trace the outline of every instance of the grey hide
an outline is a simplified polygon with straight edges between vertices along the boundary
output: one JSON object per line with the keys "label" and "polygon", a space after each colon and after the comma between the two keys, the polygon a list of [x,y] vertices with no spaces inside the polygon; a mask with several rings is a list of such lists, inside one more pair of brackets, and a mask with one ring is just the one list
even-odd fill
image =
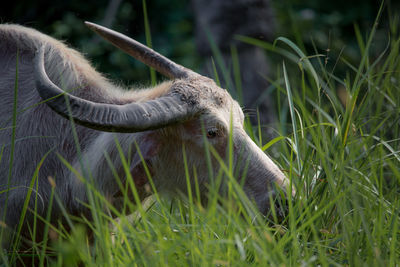
{"label": "grey hide", "polygon": [[[125,90],[112,83],[97,72],[90,65],[79,53],[60,42],[35,30],[17,25],[0,25],[0,149],[3,153],[0,162],[0,218],[12,229],[18,224],[22,207],[36,169],[43,159],[37,179],[29,204],[30,209],[34,208],[35,199],[38,199],[37,213],[44,217],[48,209],[51,186],[48,177],[52,177],[56,185],[55,190],[67,212],[74,215],[84,215],[90,218],[90,214],[79,202],[87,202],[86,186],[60,161],[61,156],[81,173],[82,171],[70,121],[52,110],[47,104],[56,102],[42,103],[36,87],[39,78],[35,76],[37,68],[35,64],[35,55],[39,48],[44,49],[44,59],[45,73],[54,86],[64,89],[74,96],[95,104],[100,103],[118,106],[153,101],[173,93],[194,107],[190,116],[183,116],[178,123],[173,120],[167,125],[161,125],[151,130],[129,133],[105,132],[76,124],[75,128],[82,154],[82,160],[93,178],[96,188],[114,204],[118,204],[119,188],[105,155],[110,158],[123,183],[126,176],[114,140],[118,140],[130,164],[130,170],[137,188],[143,198],[146,193],[144,189],[147,181],[140,158],[136,150],[135,141],[149,167],[157,188],[162,192],[186,191],[182,152],[185,146],[190,174],[195,168],[202,192],[206,190],[209,175],[205,159],[204,139],[201,125],[203,124],[209,142],[221,156],[225,158],[229,129],[232,124],[234,147],[234,164],[241,173],[247,168],[244,190],[264,213],[269,207],[268,201],[273,182],[280,186],[287,186],[287,179],[273,162],[246,134],[243,127],[244,116],[240,107],[227,91],[218,87],[211,79],[198,75],[194,75],[161,83],[155,87],[132,90]],[[16,80],[16,65],[18,65],[17,102],[17,113],[15,133],[15,147],[12,165],[12,171],[9,176],[10,169],[13,103]],[[51,217],[53,224],[62,216],[58,205],[53,205]],[[29,211],[26,217],[26,225],[32,221],[32,215]],[[218,164],[213,164],[213,174],[218,173],[219,168]],[[79,114],[75,114],[76,122],[79,123]],[[42,226],[38,223],[38,237]],[[22,231],[28,231],[26,226]]]}

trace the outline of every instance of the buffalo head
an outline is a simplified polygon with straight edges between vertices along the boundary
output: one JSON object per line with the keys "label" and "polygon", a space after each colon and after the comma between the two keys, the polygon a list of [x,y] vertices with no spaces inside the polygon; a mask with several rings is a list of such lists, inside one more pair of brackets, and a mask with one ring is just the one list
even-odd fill
{"label": "buffalo head", "polygon": [[[40,49],[36,57],[36,85],[41,98],[50,100],[46,102],[55,112],[65,117],[72,117],[77,124],[100,131],[120,133],[131,133],[131,138],[136,140],[142,153],[142,157],[149,167],[156,186],[161,189],[186,191],[186,179],[183,152],[185,152],[186,165],[191,175],[196,177],[202,192],[210,182],[210,175],[216,177],[221,167],[214,159],[227,159],[231,152],[231,163],[234,167],[236,174],[249,198],[255,201],[261,212],[265,212],[269,207],[270,194],[275,194],[274,184],[283,187],[287,186],[287,179],[272,160],[251,140],[244,130],[244,116],[241,108],[228,92],[215,84],[213,80],[198,74],[175,63],[147,47],[119,33],[92,23],[86,24],[98,34],[127,53],[173,80],[162,85],[163,91],[155,97],[147,97],[145,101],[140,100],[128,103],[113,104],[92,102],[67,93],[54,84],[47,76],[44,66],[44,48]],[[133,160],[131,171],[136,184],[140,187],[143,178],[140,170],[141,160]],[[211,169],[205,155],[207,144],[212,146]],[[99,142],[99,146],[105,145]]]}

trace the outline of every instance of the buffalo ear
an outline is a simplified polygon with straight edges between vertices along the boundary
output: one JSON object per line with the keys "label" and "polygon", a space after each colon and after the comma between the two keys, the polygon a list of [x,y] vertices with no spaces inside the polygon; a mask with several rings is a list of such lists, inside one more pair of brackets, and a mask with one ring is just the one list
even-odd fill
{"label": "buffalo ear", "polygon": [[[156,156],[159,151],[161,146],[158,138],[155,137],[155,134],[149,133],[142,133],[135,136],[135,141],[131,144],[133,152],[130,165],[130,172],[138,194],[141,201],[147,196],[151,195],[151,189],[148,183],[148,177],[144,165],[148,168],[151,178],[153,175],[153,171],[151,161],[152,158]],[[127,194],[129,200],[133,202],[135,201],[134,195],[130,189],[130,185],[128,184],[125,175],[124,185],[126,189],[118,190],[112,195],[113,204],[118,210],[122,210],[123,206],[124,208],[126,199],[125,194]],[[123,177],[124,173],[120,173],[120,177]]]}
{"label": "buffalo ear", "polygon": [[134,150],[136,150],[131,162],[130,169],[131,174],[137,188],[143,187],[148,181],[148,176],[146,172],[145,165],[149,171],[151,176],[153,175],[153,171],[151,161],[151,159],[157,155],[159,151],[161,146],[155,135],[156,134],[143,134],[140,138],[135,141],[133,145]]}

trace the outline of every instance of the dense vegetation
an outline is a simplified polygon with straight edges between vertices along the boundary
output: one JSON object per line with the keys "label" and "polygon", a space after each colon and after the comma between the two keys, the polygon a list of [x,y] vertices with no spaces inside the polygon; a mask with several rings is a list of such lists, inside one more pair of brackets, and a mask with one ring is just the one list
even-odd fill
{"label": "dense vegetation", "polygon": [[[222,200],[214,188],[210,188],[208,205],[204,207],[198,199],[198,193],[189,191],[181,200],[167,198],[156,194],[143,205],[129,202],[129,210],[137,212],[131,217],[111,218],[105,210],[112,208],[104,197],[91,188],[93,198],[90,204],[95,221],[71,225],[72,232],[65,232],[62,226],[48,226],[49,239],[34,245],[31,251],[0,252],[1,259],[12,261],[28,257],[36,258],[40,263],[49,263],[59,266],[73,266],[79,263],[89,266],[219,266],[346,265],[395,266],[400,260],[399,242],[400,178],[400,56],[399,18],[384,7],[365,11],[367,19],[349,29],[336,24],[337,30],[330,39],[324,27],[308,31],[311,25],[294,24],[285,36],[290,38],[279,37],[274,44],[241,36],[240,40],[263,48],[276,62],[274,73],[267,77],[275,94],[279,118],[277,137],[271,140],[262,139],[263,126],[247,124],[248,133],[284,170],[297,191],[296,196],[287,200],[287,214],[283,221],[278,220],[272,206],[271,216],[265,217],[259,214],[245,196],[236,182],[232,169],[221,160],[221,177],[228,179],[229,195]],[[90,36],[74,18],[67,18],[49,27],[59,27],[59,37],[68,38],[81,30]],[[167,51],[171,46],[164,46],[162,34],[157,45],[177,58],[195,50],[190,41],[181,43],[175,52]],[[277,4],[277,19],[283,21],[295,21],[303,8],[291,0],[291,15],[282,16],[283,8]],[[128,64],[132,70],[137,64],[119,56],[118,52],[109,52],[105,60],[117,65],[117,70]],[[165,35],[178,34],[181,38],[192,31],[184,26],[180,34],[166,31]],[[188,61],[176,59],[192,68],[199,60],[192,57]],[[85,233],[87,227],[94,231],[91,245]],[[142,10],[132,8],[130,14],[139,14]],[[77,39],[82,46],[86,47],[85,39]],[[350,13],[349,24],[360,18],[352,18]],[[86,51],[94,52],[98,48],[94,46]],[[325,37],[313,39],[314,33]],[[76,26],[76,32],[67,28]]]}

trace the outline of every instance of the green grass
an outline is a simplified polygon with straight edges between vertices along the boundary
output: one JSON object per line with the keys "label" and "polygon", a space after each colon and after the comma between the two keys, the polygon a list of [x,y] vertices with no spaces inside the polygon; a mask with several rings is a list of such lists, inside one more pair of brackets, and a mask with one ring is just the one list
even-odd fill
{"label": "green grass", "polygon": [[[1,259],[17,260],[23,257],[38,257],[41,264],[49,263],[55,266],[74,266],[80,262],[85,266],[288,266],[312,265],[333,266],[339,265],[362,266],[396,266],[400,261],[399,244],[400,178],[400,93],[400,36],[391,36],[386,49],[377,57],[370,57],[369,49],[375,40],[374,27],[366,39],[355,29],[362,57],[358,66],[352,65],[343,58],[333,59],[348,71],[344,78],[335,75],[335,68],[328,68],[323,57],[316,51],[309,56],[295,44],[282,37],[274,45],[245,37],[237,37],[243,41],[256,45],[284,56],[284,63],[277,65],[276,77],[270,81],[276,90],[280,119],[280,135],[267,143],[259,143],[260,147],[271,153],[297,190],[296,196],[288,200],[288,212],[282,223],[273,216],[266,218],[257,213],[236,182],[230,161],[226,166],[211,147],[206,148],[205,158],[209,161],[216,159],[221,166],[221,175],[213,180],[218,185],[223,174],[227,177],[229,191],[226,198],[221,198],[215,190],[210,190],[207,208],[200,204],[196,187],[188,187],[188,192],[180,198],[169,198],[156,194],[141,205],[126,162],[129,190],[134,191],[134,202],[126,201],[127,209],[137,211],[133,216],[114,219],[108,215],[108,210],[119,213],[87,182],[94,221],[81,221],[94,232],[92,242],[85,234],[85,227],[70,220],[72,231],[68,232],[58,225],[46,225],[46,232],[51,232],[49,239],[35,245],[30,252],[0,252]],[[246,125],[251,137],[260,136],[261,127]],[[197,181],[195,177],[187,171],[187,181]],[[53,192],[50,201],[59,201]],[[188,169],[184,152],[182,159]],[[231,79],[239,84],[240,78]],[[339,88],[343,97],[338,97]]]}

